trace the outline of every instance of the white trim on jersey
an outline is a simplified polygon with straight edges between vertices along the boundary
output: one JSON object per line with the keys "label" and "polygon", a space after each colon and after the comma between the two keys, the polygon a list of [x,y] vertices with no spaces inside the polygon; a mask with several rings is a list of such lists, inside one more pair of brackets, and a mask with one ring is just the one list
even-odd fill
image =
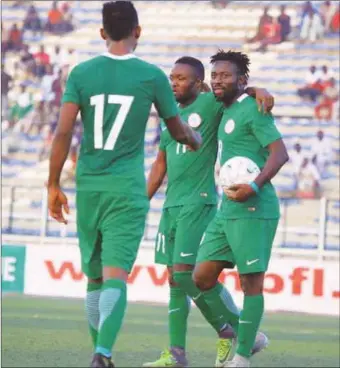
{"label": "white trim on jersey", "polygon": [[133,54],[117,55],[111,54],[113,53],[106,52],[101,55],[104,56],[108,57],[112,59],[119,60],[128,60],[134,58],[136,58],[137,57]]}
{"label": "white trim on jersey", "polygon": [[241,95],[237,100],[240,104],[245,98],[249,97],[249,95],[245,93]]}

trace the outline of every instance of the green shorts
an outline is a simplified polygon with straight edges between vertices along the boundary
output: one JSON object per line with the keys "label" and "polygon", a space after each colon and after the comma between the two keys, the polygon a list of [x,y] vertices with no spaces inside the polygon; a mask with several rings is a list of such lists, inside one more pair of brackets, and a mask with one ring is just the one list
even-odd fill
{"label": "green shorts", "polygon": [[216,205],[209,205],[195,204],[168,208],[164,209],[162,215],[156,239],[155,256],[155,262],[159,264],[163,264],[171,267],[175,264],[186,264],[193,265],[196,263],[197,251],[203,235],[208,225],[215,215],[216,209]]}
{"label": "green shorts", "polygon": [[85,275],[92,279],[96,279],[102,277],[102,267],[107,266],[120,268],[128,272],[132,269],[144,231],[146,217],[150,203],[146,200],[136,206],[132,198],[122,197],[116,194],[108,192],[100,192],[78,191],[76,196],[77,218],[77,227],[81,257],[82,269]]}
{"label": "green shorts", "polygon": [[198,252],[197,263],[201,263],[207,261],[226,261],[237,267],[240,274],[245,274],[263,272],[267,270],[271,254],[271,251],[278,224],[278,219],[225,219],[220,211],[219,211],[207,229]]}

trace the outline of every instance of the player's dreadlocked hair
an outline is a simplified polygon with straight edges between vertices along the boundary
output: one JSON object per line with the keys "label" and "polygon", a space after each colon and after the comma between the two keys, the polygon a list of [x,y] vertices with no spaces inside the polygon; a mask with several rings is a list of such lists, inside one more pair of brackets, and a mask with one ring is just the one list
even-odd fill
{"label": "player's dreadlocked hair", "polygon": [[119,41],[128,38],[135,27],[139,25],[138,16],[137,12],[133,4],[129,1],[116,1],[114,2],[108,2],[103,5],[102,13],[103,23],[103,27],[106,32],[111,39],[115,41]]}
{"label": "player's dreadlocked hair", "polygon": [[236,65],[238,69],[239,75],[244,75],[247,81],[249,77],[249,66],[251,62],[250,63],[249,57],[245,54],[240,52],[230,51],[230,50],[226,52],[225,51],[220,49],[216,54],[211,57],[211,62],[212,64],[218,61],[228,61]]}
{"label": "player's dreadlocked hair", "polygon": [[193,57],[187,56],[185,56],[180,58],[174,63],[177,64],[186,64],[192,66],[195,70],[198,78],[202,81],[204,81],[205,77],[205,70],[204,66],[201,61]]}

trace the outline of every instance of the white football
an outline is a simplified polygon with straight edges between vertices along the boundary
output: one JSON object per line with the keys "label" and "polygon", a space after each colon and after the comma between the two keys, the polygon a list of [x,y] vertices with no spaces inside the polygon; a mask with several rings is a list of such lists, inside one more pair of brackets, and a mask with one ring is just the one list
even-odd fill
{"label": "white football", "polygon": [[250,159],[246,157],[237,156],[230,159],[224,163],[220,170],[219,178],[221,186],[227,188],[235,184],[249,184],[260,174],[260,170],[256,163]]}

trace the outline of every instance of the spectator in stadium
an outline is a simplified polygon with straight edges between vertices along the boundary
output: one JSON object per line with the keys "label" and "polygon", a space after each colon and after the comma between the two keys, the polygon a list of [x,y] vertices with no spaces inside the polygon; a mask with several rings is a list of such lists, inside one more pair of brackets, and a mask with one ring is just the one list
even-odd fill
{"label": "spectator in stadium", "polygon": [[27,13],[24,22],[23,27],[23,31],[32,31],[34,35],[35,34],[42,31],[43,27],[42,28],[42,23],[38,13],[34,5],[32,5],[28,8]]}
{"label": "spectator in stadium", "polygon": [[302,147],[300,143],[296,142],[293,147],[293,151],[289,153],[290,161],[292,163],[293,169],[294,185],[295,191],[298,187],[298,182],[302,167],[303,162],[305,157],[302,151]]}
{"label": "spectator in stadium", "polygon": [[29,46],[25,44],[24,43],[23,48],[20,54],[20,66],[25,69],[29,72],[32,73],[34,69],[35,64],[35,60],[33,56],[29,51]]}
{"label": "spectator in stadium", "polygon": [[340,28],[340,4],[339,6],[332,18],[330,28],[332,33],[339,34]]}
{"label": "spectator in stadium", "polygon": [[42,100],[48,104],[49,105],[50,105],[54,98],[54,94],[52,90],[52,85],[54,81],[56,78],[54,74],[53,73],[53,67],[49,64],[47,65],[46,66],[46,72],[41,81],[41,86],[40,84],[42,95]]}
{"label": "spectator in stadium", "polygon": [[301,16],[300,29],[304,20],[308,15],[308,14],[312,9],[312,11],[316,11],[316,10],[313,5],[311,1],[305,1],[307,2],[303,3],[301,10]]}
{"label": "spectator in stadium", "polygon": [[36,62],[40,62],[41,64],[46,65],[50,64],[50,57],[45,51],[44,45],[41,45],[38,53],[34,54],[34,59],[35,57]]}
{"label": "spectator in stadium", "polygon": [[256,35],[255,36],[251,38],[246,40],[247,43],[252,43],[261,41],[265,38],[266,38],[265,30],[265,26],[269,23],[272,23],[272,16],[271,16],[268,14],[269,10],[269,6],[265,7],[262,15],[259,20],[259,23]]}
{"label": "spectator in stadium", "polygon": [[58,1],[53,1],[52,6],[52,7],[48,13],[48,19],[45,28],[47,32],[58,34],[62,33],[63,17],[63,16],[62,12],[58,9],[57,2]]}
{"label": "spectator in stadium", "polygon": [[51,102],[52,106],[60,107],[61,103],[63,88],[64,87],[63,74],[62,69],[59,69],[57,78],[53,81],[52,85],[51,90],[53,94],[53,98]]}
{"label": "spectator in stadium", "polygon": [[23,37],[22,32],[18,27],[16,23],[14,24],[13,24],[9,32],[8,40],[7,45],[7,50],[10,51],[20,51],[23,45]]}
{"label": "spectator in stadium", "polygon": [[39,58],[37,58],[33,67],[33,75],[39,80],[43,78],[43,77],[46,73],[46,65],[42,63],[41,59]]}
{"label": "spectator in stadium", "polygon": [[320,72],[319,73],[320,80],[321,84],[325,87],[327,87],[330,81],[334,76],[333,72],[329,69],[327,65],[323,65]]}
{"label": "spectator in stadium", "polygon": [[291,32],[291,20],[290,16],[286,13],[286,7],[285,5],[281,5],[280,10],[281,8],[281,12],[278,18],[278,21],[281,26],[281,42],[285,42],[290,34]]}
{"label": "spectator in stadium", "polygon": [[301,42],[304,42],[308,40],[312,43],[315,43],[316,40],[322,38],[322,37],[324,33],[324,28],[322,22],[321,16],[314,10],[310,9],[307,14],[304,18],[302,22],[301,32],[300,33],[300,38]]}
{"label": "spectator in stadium", "polygon": [[264,36],[265,36],[260,42],[260,46],[257,50],[257,51],[261,51],[263,52],[267,50],[268,45],[277,44],[281,42],[282,41],[281,36],[281,26],[277,19],[272,18],[272,20],[266,23],[264,27]]}
{"label": "spectator in stadium", "polygon": [[33,102],[31,93],[28,92],[26,86],[22,84],[20,87],[20,94],[17,96],[15,105],[11,108],[9,120],[10,120],[11,124],[15,124],[16,123],[21,119],[23,118],[32,110],[33,106]]}
{"label": "spectator in stadium", "polygon": [[319,104],[315,108],[315,117],[319,120],[325,120],[329,121],[333,118],[334,110],[334,106],[339,100],[339,92],[337,86],[336,80],[333,78],[331,78],[328,84],[323,91],[321,100]]}
{"label": "spectator in stadium", "polygon": [[319,130],[316,135],[315,141],[311,145],[312,152],[312,156],[314,159],[315,164],[321,177],[324,177],[326,173],[327,167],[331,162],[333,157],[332,146],[331,142],[325,136],[323,131]]}
{"label": "spectator in stadium", "polygon": [[298,186],[296,196],[299,198],[319,198],[321,193],[321,179],[320,175],[316,166],[316,160],[315,156],[310,159],[306,157],[303,160],[301,170],[299,174],[298,181]]}
{"label": "spectator in stadium", "polygon": [[316,102],[318,96],[320,96],[322,88],[320,82],[320,74],[317,70],[316,66],[312,65],[309,70],[307,74],[305,79],[306,83],[304,87],[298,89],[297,94],[302,98],[307,98],[311,100],[312,102]]}
{"label": "spectator in stadium", "polygon": [[50,58],[50,62],[54,69],[56,75],[57,73],[57,71],[61,68],[63,61],[63,54],[59,45],[55,45],[54,51],[51,55]]}
{"label": "spectator in stadium", "polygon": [[31,135],[41,134],[43,127],[48,124],[50,111],[47,105],[44,101],[39,101],[35,109],[31,119],[25,130],[25,133]]}
{"label": "spectator in stadium", "polygon": [[13,79],[4,69],[4,65],[2,63],[1,68],[1,116],[2,120],[7,120],[8,114],[8,94],[10,90],[12,85]]}
{"label": "spectator in stadium", "polygon": [[336,9],[334,4],[331,1],[327,0],[329,1],[324,1],[319,10],[323,22],[325,33],[330,33],[331,29],[331,25],[332,19]]}
{"label": "spectator in stadium", "polygon": [[73,21],[73,17],[70,6],[68,2],[64,2],[61,7],[61,9],[63,16],[63,25],[62,29],[64,33],[70,32],[74,30]]}

